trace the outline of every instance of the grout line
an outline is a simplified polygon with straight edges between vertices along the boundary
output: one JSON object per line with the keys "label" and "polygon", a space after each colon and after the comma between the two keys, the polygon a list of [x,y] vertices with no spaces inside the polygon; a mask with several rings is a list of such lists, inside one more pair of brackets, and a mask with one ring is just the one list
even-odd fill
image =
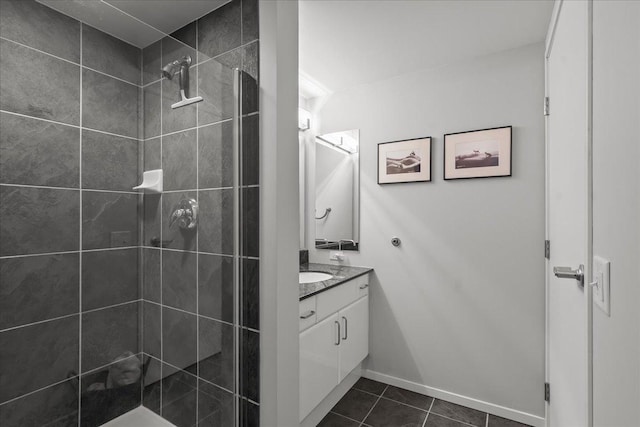
{"label": "grout line", "polygon": [[[160,403],[159,414],[162,418],[163,409],[164,405],[163,398],[164,368],[164,322],[163,311],[161,308],[160,313],[160,378],[161,378],[159,387],[160,397]],[[164,102],[163,97],[163,85],[160,83],[160,107],[158,113],[160,116],[160,134],[159,138],[160,150],[160,169],[163,169],[163,119],[164,115],[163,110],[163,106]],[[162,246],[164,224],[163,221],[163,209],[164,195],[161,193],[159,203],[159,223],[160,245]],[[163,303],[163,250],[160,250],[159,254],[160,302]],[[163,47],[163,41],[161,38],[160,43],[160,62],[162,67],[164,57],[162,56]]]}
{"label": "grout line", "polygon": [[[423,412],[428,412],[429,410],[415,406],[393,399],[388,398],[381,395],[380,396],[380,397],[386,400],[401,404],[402,405],[415,409],[419,410]],[[433,404],[433,400],[432,403],[430,404]]]}
{"label": "grout line", "polygon": [[215,60],[223,56],[235,51],[239,51],[244,48],[245,48],[254,43],[258,43],[260,39],[255,39],[251,41],[237,46],[236,47],[204,60],[196,63],[194,66],[199,66],[205,64],[211,60]]}
{"label": "grout line", "polygon": [[[82,253],[83,245],[83,194],[81,190],[79,193],[79,249],[80,253],[79,257],[78,304],[79,313],[78,326],[78,373],[82,374],[82,350],[83,346],[82,333],[82,329],[83,319],[82,315],[83,297],[82,291],[83,283],[82,279],[83,265],[82,261],[83,257]],[[79,170],[78,185],[82,189],[82,177],[83,129],[83,75],[82,68],[80,68],[79,83]],[[82,400],[80,397],[82,394],[82,382],[79,376],[78,383],[78,427],[82,427],[81,424]],[[83,61],[83,35],[84,23],[80,22],[79,35],[80,61],[81,65]]]}
{"label": "grout line", "polygon": [[81,314],[92,313],[97,312],[103,310],[114,308],[130,304],[136,304],[140,302],[142,300],[138,299],[137,299],[129,301],[115,304],[114,304],[102,307],[82,311]]}
{"label": "grout line", "polygon": [[487,412],[486,416],[486,420],[485,427],[488,427],[489,425],[489,415]]}
{"label": "grout line", "polygon": [[76,378],[79,380],[80,375],[76,375],[72,376],[45,386],[29,392],[20,395],[14,398],[5,401],[0,403],[0,407],[18,400],[28,396],[39,392],[44,390],[61,384],[65,382]]}
{"label": "grout line", "polygon": [[[59,125],[66,126],[83,131],[90,131],[104,134],[121,138],[133,140],[139,142],[145,141],[143,139],[114,133],[110,132],[82,126],[58,121],[43,118],[24,114],[2,109],[0,109],[0,113],[8,114],[25,118],[37,120]],[[82,111],[82,103],[80,98],[80,111]]]}
{"label": "grout line", "polygon": [[389,385],[387,384],[385,387],[385,388],[378,398],[374,404],[370,409],[361,422],[361,426],[363,425],[365,420],[366,420],[373,410],[378,403],[384,393],[388,389]]}
{"label": "grout line", "polygon": [[[199,296],[199,263],[200,255],[195,255],[196,265],[196,275],[195,279],[196,293],[196,305],[195,310],[197,314],[196,317],[196,401],[196,424],[199,424],[199,414],[200,374],[200,318],[198,317],[200,313]],[[196,142],[196,188],[200,188],[199,177],[199,165],[200,161],[199,140],[200,131],[195,130]],[[195,68],[196,96],[199,94],[199,69]],[[198,24],[195,20],[196,58],[198,54]],[[199,103],[196,103],[195,113],[196,127],[198,130],[199,120]],[[196,252],[200,249],[199,237],[200,233],[196,232]],[[196,193],[196,199],[199,203],[198,193]]]}
{"label": "grout line", "polygon": [[331,410],[331,411],[328,412],[331,413],[340,417],[343,418],[353,421],[359,424],[360,425],[362,425],[362,422],[355,419],[349,417],[345,415],[335,412]]}
{"label": "grout line", "polygon": [[[199,130],[199,129],[220,124],[227,122],[231,122],[234,118],[228,118],[201,125],[198,125],[191,127],[166,133],[162,133],[158,136],[169,136],[190,131],[195,130]],[[148,139],[152,139],[157,138],[157,136],[148,138]],[[198,103],[196,103],[196,108],[198,107]]]}
{"label": "grout line", "polygon": [[0,330],[0,333],[8,332],[22,328],[38,325],[43,323],[56,321],[79,315],[79,312],[75,312],[70,314],[64,315],[33,322],[10,327]]}
{"label": "grout line", "polygon": [[[439,417],[444,418],[448,420],[453,421],[457,423],[461,424],[465,426],[475,427],[479,427],[476,425],[472,424],[462,421],[445,416],[434,412],[430,412],[429,414],[432,414]],[[464,407],[467,408],[469,407]]]}
{"label": "grout line", "polygon": [[64,187],[46,186],[42,185],[20,184],[6,183],[2,183],[0,186],[7,187],[31,188],[56,190],[77,191],[95,192],[104,193],[129,194],[140,194],[142,193],[117,190],[108,190],[98,189],[80,188]]}
{"label": "grout line", "polygon": [[134,86],[139,89],[142,87],[139,84],[133,83],[122,78],[109,74],[105,72],[94,69],[85,65],[82,65],[81,68],[109,77],[127,84]]}
{"label": "grout line", "polygon": [[424,420],[423,423],[422,427],[426,427],[426,424],[432,408],[436,399],[434,398],[432,398],[432,401],[430,405],[428,410],[427,411],[427,415]]}

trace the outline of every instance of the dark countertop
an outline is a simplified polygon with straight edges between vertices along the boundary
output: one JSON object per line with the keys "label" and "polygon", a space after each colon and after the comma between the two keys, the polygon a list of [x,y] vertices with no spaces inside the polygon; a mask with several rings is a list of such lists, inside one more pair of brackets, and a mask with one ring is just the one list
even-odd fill
{"label": "dark countertop", "polygon": [[312,271],[328,273],[334,276],[332,279],[318,282],[303,284],[299,284],[299,299],[301,300],[317,294],[355,278],[368,273],[374,269],[371,268],[339,265],[321,264],[315,263],[300,264],[299,272],[305,272]]}

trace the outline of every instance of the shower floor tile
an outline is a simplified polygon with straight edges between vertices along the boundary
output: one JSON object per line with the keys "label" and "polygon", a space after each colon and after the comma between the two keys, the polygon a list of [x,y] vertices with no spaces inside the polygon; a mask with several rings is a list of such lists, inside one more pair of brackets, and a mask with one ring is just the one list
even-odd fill
{"label": "shower floor tile", "polygon": [[369,426],[400,427],[499,427],[530,427],[524,424],[502,418],[469,408],[368,379],[360,378],[352,388],[332,409],[318,425],[318,427],[365,427]]}

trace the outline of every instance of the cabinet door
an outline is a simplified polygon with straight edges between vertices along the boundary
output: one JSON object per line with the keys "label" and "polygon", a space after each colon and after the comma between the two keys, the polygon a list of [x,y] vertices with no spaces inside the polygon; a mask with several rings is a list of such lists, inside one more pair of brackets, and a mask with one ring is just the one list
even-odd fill
{"label": "cabinet door", "polygon": [[304,419],[331,391],[338,383],[338,348],[339,338],[338,334],[339,320],[338,314],[336,313],[304,331],[300,335],[300,422]]}
{"label": "cabinet door", "polygon": [[339,381],[343,380],[368,354],[369,311],[368,296],[365,296],[354,303],[348,306],[339,312],[341,327],[341,340],[339,348],[339,368],[340,372]]}

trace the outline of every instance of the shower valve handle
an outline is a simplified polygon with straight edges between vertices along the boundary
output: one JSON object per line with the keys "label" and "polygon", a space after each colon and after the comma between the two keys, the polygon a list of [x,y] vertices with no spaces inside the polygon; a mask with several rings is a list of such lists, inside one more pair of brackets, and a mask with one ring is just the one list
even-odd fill
{"label": "shower valve handle", "polygon": [[175,206],[173,212],[170,217],[169,228],[171,228],[176,221],[181,229],[193,229],[197,226],[198,208],[197,200],[184,198]]}

